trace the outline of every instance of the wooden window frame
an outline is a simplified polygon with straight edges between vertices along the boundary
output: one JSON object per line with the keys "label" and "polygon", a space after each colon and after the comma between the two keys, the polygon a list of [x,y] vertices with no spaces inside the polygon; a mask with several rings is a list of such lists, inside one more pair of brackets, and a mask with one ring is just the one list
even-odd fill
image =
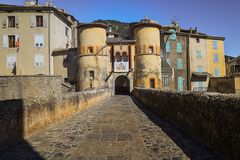
{"label": "wooden window frame", "polygon": [[[8,28],[15,28],[16,26],[16,17],[14,16],[8,16]],[[12,19],[12,23],[11,21]]]}
{"label": "wooden window frame", "polygon": [[8,35],[8,47],[11,48],[16,48],[16,36],[14,35]]}
{"label": "wooden window frame", "polygon": [[36,27],[43,27],[44,26],[43,23],[44,23],[43,20],[44,22],[43,17],[42,15],[37,15],[36,18]]}

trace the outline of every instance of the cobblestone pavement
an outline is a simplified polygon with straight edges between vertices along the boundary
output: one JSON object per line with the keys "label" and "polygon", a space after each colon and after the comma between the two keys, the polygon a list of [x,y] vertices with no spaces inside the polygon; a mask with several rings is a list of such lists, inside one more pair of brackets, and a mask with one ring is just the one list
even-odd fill
{"label": "cobblestone pavement", "polygon": [[37,160],[47,159],[72,160],[143,160],[147,159],[156,160],[178,160],[185,159],[208,160],[221,159],[201,144],[197,143],[194,139],[180,131],[141,106],[135,99],[128,96],[114,96],[105,100],[83,112],[77,114],[57,124],[53,125],[47,129],[30,137],[24,142],[13,148],[0,152],[0,159],[7,160],[26,160],[30,159]]}

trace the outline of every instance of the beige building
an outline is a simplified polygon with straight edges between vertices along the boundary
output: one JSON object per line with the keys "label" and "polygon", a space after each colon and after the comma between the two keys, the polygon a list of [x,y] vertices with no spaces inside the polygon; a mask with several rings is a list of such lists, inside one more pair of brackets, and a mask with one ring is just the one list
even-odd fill
{"label": "beige building", "polygon": [[189,41],[190,51],[190,66],[191,86],[191,90],[196,91],[207,91],[208,84],[209,78],[209,63],[208,58],[207,43],[207,39],[200,38],[197,36],[195,37],[191,37]]}
{"label": "beige building", "polygon": [[75,32],[74,28],[77,24],[76,20],[71,16],[66,14],[62,11],[50,6],[43,6],[36,4],[27,2],[26,6],[0,5],[0,20],[1,24],[0,37],[0,75],[34,75],[38,74],[51,75],[66,75],[65,73],[55,72],[56,68],[63,67],[62,62],[58,65],[54,63],[52,52],[55,50],[73,47],[75,47],[76,43],[76,39],[73,38],[76,33]]}

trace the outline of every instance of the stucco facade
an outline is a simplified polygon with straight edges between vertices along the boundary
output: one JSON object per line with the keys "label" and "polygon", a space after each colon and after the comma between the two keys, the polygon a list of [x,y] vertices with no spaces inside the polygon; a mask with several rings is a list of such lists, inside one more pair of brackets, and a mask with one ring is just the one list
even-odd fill
{"label": "stucco facade", "polygon": [[[1,5],[0,22],[1,20],[0,41],[0,75],[35,75],[39,74],[50,75],[59,75],[58,71],[54,72],[54,67],[53,58],[51,55],[54,50],[59,49],[70,47],[74,47],[74,44],[72,40],[72,31],[71,26],[72,24],[61,12],[54,8],[45,6],[43,7],[37,6],[3,7]],[[9,20],[12,16],[14,25],[10,26],[11,21]],[[13,39],[10,39],[10,36],[13,36]],[[14,43],[10,42],[11,40],[15,41]],[[62,63],[59,67],[63,67]],[[65,73],[61,76],[66,76]]]}
{"label": "stucco facade", "polygon": [[224,42],[225,41],[221,40],[208,39],[207,43],[208,53],[209,71],[211,77],[222,77],[226,76],[225,62],[224,53]]}
{"label": "stucco facade", "polygon": [[[205,39],[197,37],[191,37],[189,43],[190,41],[190,66],[191,90],[196,91],[206,91],[208,86],[209,78],[209,74],[208,76],[209,70],[209,62],[208,58],[209,58],[208,54],[207,43],[207,39]],[[197,74],[201,74],[206,77],[202,79],[200,78],[194,78],[194,74],[199,75]]]}

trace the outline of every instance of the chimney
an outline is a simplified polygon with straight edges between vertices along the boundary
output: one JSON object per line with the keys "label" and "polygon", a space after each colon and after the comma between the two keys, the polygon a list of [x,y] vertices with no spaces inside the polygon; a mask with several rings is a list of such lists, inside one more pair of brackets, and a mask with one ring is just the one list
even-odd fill
{"label": "chimney", "polygon": [[192,28],[190,26],[190,34],[192,34]]}
{"label": "chimney", "polygon": [[198,29],[199,28],[195,27],[195,33],[198,34]]}
{"label": "chimney", "polygon": [[35,5],[38,5],[38,0],[35,0]]}

